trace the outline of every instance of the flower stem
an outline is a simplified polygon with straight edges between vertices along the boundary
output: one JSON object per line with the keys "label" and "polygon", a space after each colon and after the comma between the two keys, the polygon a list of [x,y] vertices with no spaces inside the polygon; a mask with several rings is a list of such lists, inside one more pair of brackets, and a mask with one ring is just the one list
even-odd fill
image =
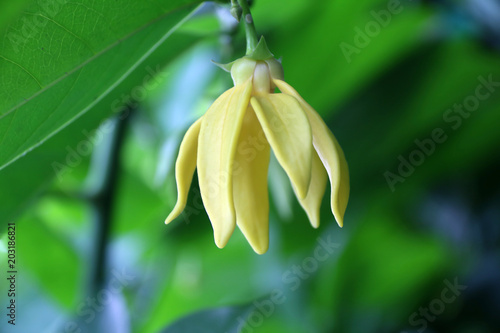
{"label": "flower stem", "polygon": [[248,3],[248,0],[237,0],[242,10],[242,19],[244,23],[245,27],[246,35],[247,46],[246,55],[251,54],[255,49],[258,43],[258,39],[255,27]]}
{"label": "flower stem", "polygon": [[129,109],[114,119],[114,125],[109,140],[108,145],[98,146],[95,150],[95,154],[100,148],[103,153],[99,160],[99,165],[94,166],[90,171],[99,182],[96,187],[90,190],[88,194],[88,199],[91,203],[96,215],[96,247],[94,269],[92,276],[91,294],[95,295],[104,286],[106,282],[107,260],[106,260],[111,230],[111,225],[113,209],[116,200],[120,155],[124,144],[125,132],[131,118],[130,114],[133,110]]}

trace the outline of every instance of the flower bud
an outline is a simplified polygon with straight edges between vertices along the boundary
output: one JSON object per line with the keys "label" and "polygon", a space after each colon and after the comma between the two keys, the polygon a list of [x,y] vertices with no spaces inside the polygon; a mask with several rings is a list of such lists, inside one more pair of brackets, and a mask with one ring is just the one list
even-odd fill
{"label": "flower bud", "polygon": [[269,67],[271,78],[274,79],[284,80],[284,73],[283,68],[281,62],[275,59],[275,58],[271,58],[265,61]]}
{"label": "flower bud", "polygon": [[237,4],[233,4],[231,7],[230,12],[233,17],[234,17],[239,23],[242,15],[242,8]]}
{"label": "flower bud", "polygon": [[233,80],[235,86],[242,84],[247,81],[251,77],[252,77],[257,63],[256,61],[244,57],[239,59],[234,62],[231,68],[231,76]]}
{"label": "flower bud", "polygon": [[242,84],[252,77],[252,83],[254,94],[272,93],[276,87],[273,81],[275,79],[283,80],[283,69],[281,64],[278,60],[271,58],[264,61],[258,61],[245,57],[236,60],[232,66],[231,71],[232,78],[235,85]]}
{"label": "flower bud", "polygon": [[264,62],[259,61],[256,66],[254,71],[253,80],[253,90],[254,94],[267,94],[271,92],[271,78],[269,69],[268,65]]}

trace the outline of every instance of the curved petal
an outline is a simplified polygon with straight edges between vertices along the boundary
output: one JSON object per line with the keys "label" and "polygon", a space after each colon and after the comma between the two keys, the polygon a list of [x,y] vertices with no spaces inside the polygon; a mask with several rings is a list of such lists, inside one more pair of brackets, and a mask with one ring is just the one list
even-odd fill
{"label": "curved petal", "polygon": [[233,191],[234,203],[236,214],[236,223],[256,253],[261,254],[267,252],[269,241],[269,206],[267,177],[270,158],[270,147],[265,137],[259,122],[252,108],[250,106],[246,112],[244,121],[239,139],[238,147],[235,157],[235,161],[233,173]]}
{"label": "curved petal", "polygon": [[338,224],[342,228],[344,214],[347,206],[349,194],[349,175],[348,166],[343,152],[336,139],[324,122],[321,117],[293,88],[285,82],[280,80],[273,80],[282,93],[293,96],[296,98],[305,110],[313,131],[313,144],[329,175],[331,186],[331,208]]}
{"label": "curved petal", "polygon": [[308,120],[302,107],[294,97],[283,94],[270,94],[251,97],[251,103],[266,136],[280,164],[288,175],[296,192],[300,198],[305,198],[308,190],[311,177],[312,153],[313,150],[311,128]]}
{"label": "curved petal", "polygon": [[328,177],[325,168],[322,163],[317,153],[314,151],[313,153],[311,181],[309,187],[307,195],[304,199],[299,199],[300,204],[306,212],[311,224],[314,228],[318,228],[320,223],[320,208],[321,204],[325,191]]}
{"label": "curved petal", "polygon": [[202,199],[214,230],[215,243],[220,248],[225,246],[235,227],[235,215],[232,186],[232,173],[234,158],[241,127],[245,112],[248,106],[252,88],[250,79],[246,83],[233,87],[220,96],[209,109],[204,116],[201,126],[198,145],[198,158],[197,162],[199,182]]}
{"label": "curved petal", "polygon": [[178,194],[177,201],[175,206],[165,221],[166,224],[172,222],[185,208],[194,172],[196,168],[197,160],[198,138],[203,117],[194,122],[186,133],[181,143],[175,169],[175,173],[177,185],[177,190]]}

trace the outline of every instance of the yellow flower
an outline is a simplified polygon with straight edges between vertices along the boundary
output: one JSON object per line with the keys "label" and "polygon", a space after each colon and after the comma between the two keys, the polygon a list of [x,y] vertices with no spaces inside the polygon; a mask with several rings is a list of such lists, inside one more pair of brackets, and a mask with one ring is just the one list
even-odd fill
{"label": "yellow flower", "polygon": [[[203,202],[213,227],[216,246],[225,247],[237,224],[256,253],[261,254],[267,252],[269,240],[269,207],[267,178],[271,147],[280,164],[289,177],[298,200],[306,212],[313,227],[319,227],[319,209],[328,178],[331,184],[331,210],[341,228],[349,194],[349,180],[347,163],[338,142],[316,111],[289,85],[283,81],[283,71],[281,65],[276,59],[254,60],[248,57],[243,57],[232,64],[231,73],[235,86],[221,95],[201,118],[189,128],[181,144],[176,165],[176,177],[178,193],[177,203],[166,220],[168,224],[179,215],[185,207],[194,171],[198,169],[200,191]],[[274,93],[276,86],[282,93]]]}

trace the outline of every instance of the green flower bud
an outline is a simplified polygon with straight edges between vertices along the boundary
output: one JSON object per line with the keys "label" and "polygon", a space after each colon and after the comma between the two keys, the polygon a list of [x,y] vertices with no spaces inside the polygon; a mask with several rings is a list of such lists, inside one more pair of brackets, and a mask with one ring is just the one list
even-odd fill
{"label": "green flower bud", "polygon": [[251,78],[252,78],[253,94],[260,94],[273,92],[276,87],[273,81],[275,79],[283,80],[283,69],[281,64],[278,60],[271,58],[264,61],[257,61],[244,56],[243,58],[237,60],[232,64],[231,73],[234,84],[238,85],[242,84]]}

